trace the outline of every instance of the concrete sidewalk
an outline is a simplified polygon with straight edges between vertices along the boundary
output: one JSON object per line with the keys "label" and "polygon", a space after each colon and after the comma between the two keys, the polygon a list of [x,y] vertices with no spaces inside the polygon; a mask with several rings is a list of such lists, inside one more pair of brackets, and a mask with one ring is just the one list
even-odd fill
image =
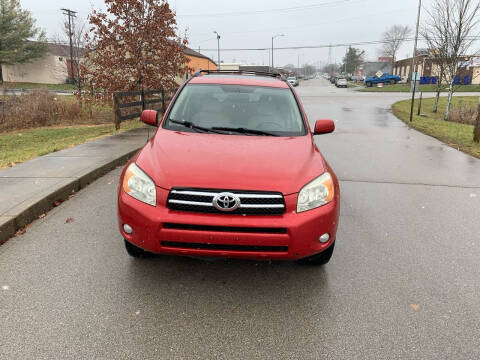
{"label": "concrete sidewalk", "polygon": [[0,244],[15,234],[17,230],[30,223],[46,211],[53,207],[55,202],[67,199],[69,195],[76,192],[88,184],[116,167],[126,162],[140,148],[146,143],[148,135],[154,134],[154,129],[138,128],[113,136],[106,137],[91,141],[77,146],[36,158],[8,169],[0,170],[0,186],[2,190],[0,198]]}

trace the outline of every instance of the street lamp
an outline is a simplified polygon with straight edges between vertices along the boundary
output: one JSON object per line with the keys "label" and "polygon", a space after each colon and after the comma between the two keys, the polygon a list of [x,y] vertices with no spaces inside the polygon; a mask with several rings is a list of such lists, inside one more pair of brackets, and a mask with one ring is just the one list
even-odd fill
{"label": "street lamp", "polygon": [[274,48],[274,39],[278,37],[282,37],[286,35],[283,34],[279,34],[272,36],[272,40],[271,55],[271,67],[273,72],[274,64],[273,56]]}
{"label": "street lamp", "polygon": [[213,33],[217,35],[217,42],[218,58],[218,69],[219,71],[221,66],[220,63],[220,40],[221,36],[219,35],[217,31],[213,31]]}

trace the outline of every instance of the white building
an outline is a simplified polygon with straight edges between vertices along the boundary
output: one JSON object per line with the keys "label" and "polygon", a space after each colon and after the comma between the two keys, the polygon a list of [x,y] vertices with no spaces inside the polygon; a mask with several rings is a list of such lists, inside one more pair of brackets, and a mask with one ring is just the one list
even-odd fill
{"label": "white building", "polygon": [[3,75],[3,80],[6,82],[25,82],[32,83],[55,84],[62,84],[66,82],[69,77],[70,67],[70,50],[69,46],[53,44],[48,43],[48,52],[42,57],[26,63],[11,65],[2,65]]}

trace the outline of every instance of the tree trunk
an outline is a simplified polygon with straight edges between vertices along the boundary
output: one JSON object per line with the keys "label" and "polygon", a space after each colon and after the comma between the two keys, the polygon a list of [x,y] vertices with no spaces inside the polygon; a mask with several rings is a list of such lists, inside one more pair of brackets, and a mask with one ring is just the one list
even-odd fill
{"label": "tree trunk", "polygon": [[437,87],[435,101],[433,112],[437,114],[439,101],[441,89],[440,87]]}
{"label": "tree trunk", "polygon": [[1,62],[0,63],[0,85],[3,85],[3,71],[2,66],[3,66]]}
{"label": "tree trunk", "polygon": [[452,77],[449,84],[449,90],[447,102],[447,106],[446,107],[444,120],[447,121],[449,120],[450,111],[451,103],[453,95],[453,90],[454,90],[453,86],[454,78]]}
{"label": "tree trunk", "polygon": [[75,63],[76,63],[77,79],[77,83],[78,95],[79,103],[81,108],[83,107],[82,94],[82,86],[80,70],[80,66],[79,61],[76,60]]}
{"label": "tree trunk", "polygon": [[474,129],[474,134],[473,141],[477,143],[479,143],[480,141],[480,99],[479,97],[479,102],[477,110],[477,115],[475,124]]}

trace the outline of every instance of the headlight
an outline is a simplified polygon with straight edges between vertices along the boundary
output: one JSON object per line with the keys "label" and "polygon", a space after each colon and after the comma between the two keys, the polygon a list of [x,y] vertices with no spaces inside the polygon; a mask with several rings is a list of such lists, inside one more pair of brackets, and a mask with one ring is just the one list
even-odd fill
{"label": "headlight", "polygon": [[304,212],[316,208],[320,207],[328,203],[333,200],[334,194],[334,188],[333,181],[331,175],[327,172],[326,172],[303,187],[300,191],[298,196],[297,207],[297,213]]}
{"label": "headlight", "polygon": [[123,181],[123,190],[128,194],[134,198],[138,200],[153,206],[157,205],[156,204],[156,188],[154,183],[151,178],[147,175],[134,163],[133,163],[128,166]]}

